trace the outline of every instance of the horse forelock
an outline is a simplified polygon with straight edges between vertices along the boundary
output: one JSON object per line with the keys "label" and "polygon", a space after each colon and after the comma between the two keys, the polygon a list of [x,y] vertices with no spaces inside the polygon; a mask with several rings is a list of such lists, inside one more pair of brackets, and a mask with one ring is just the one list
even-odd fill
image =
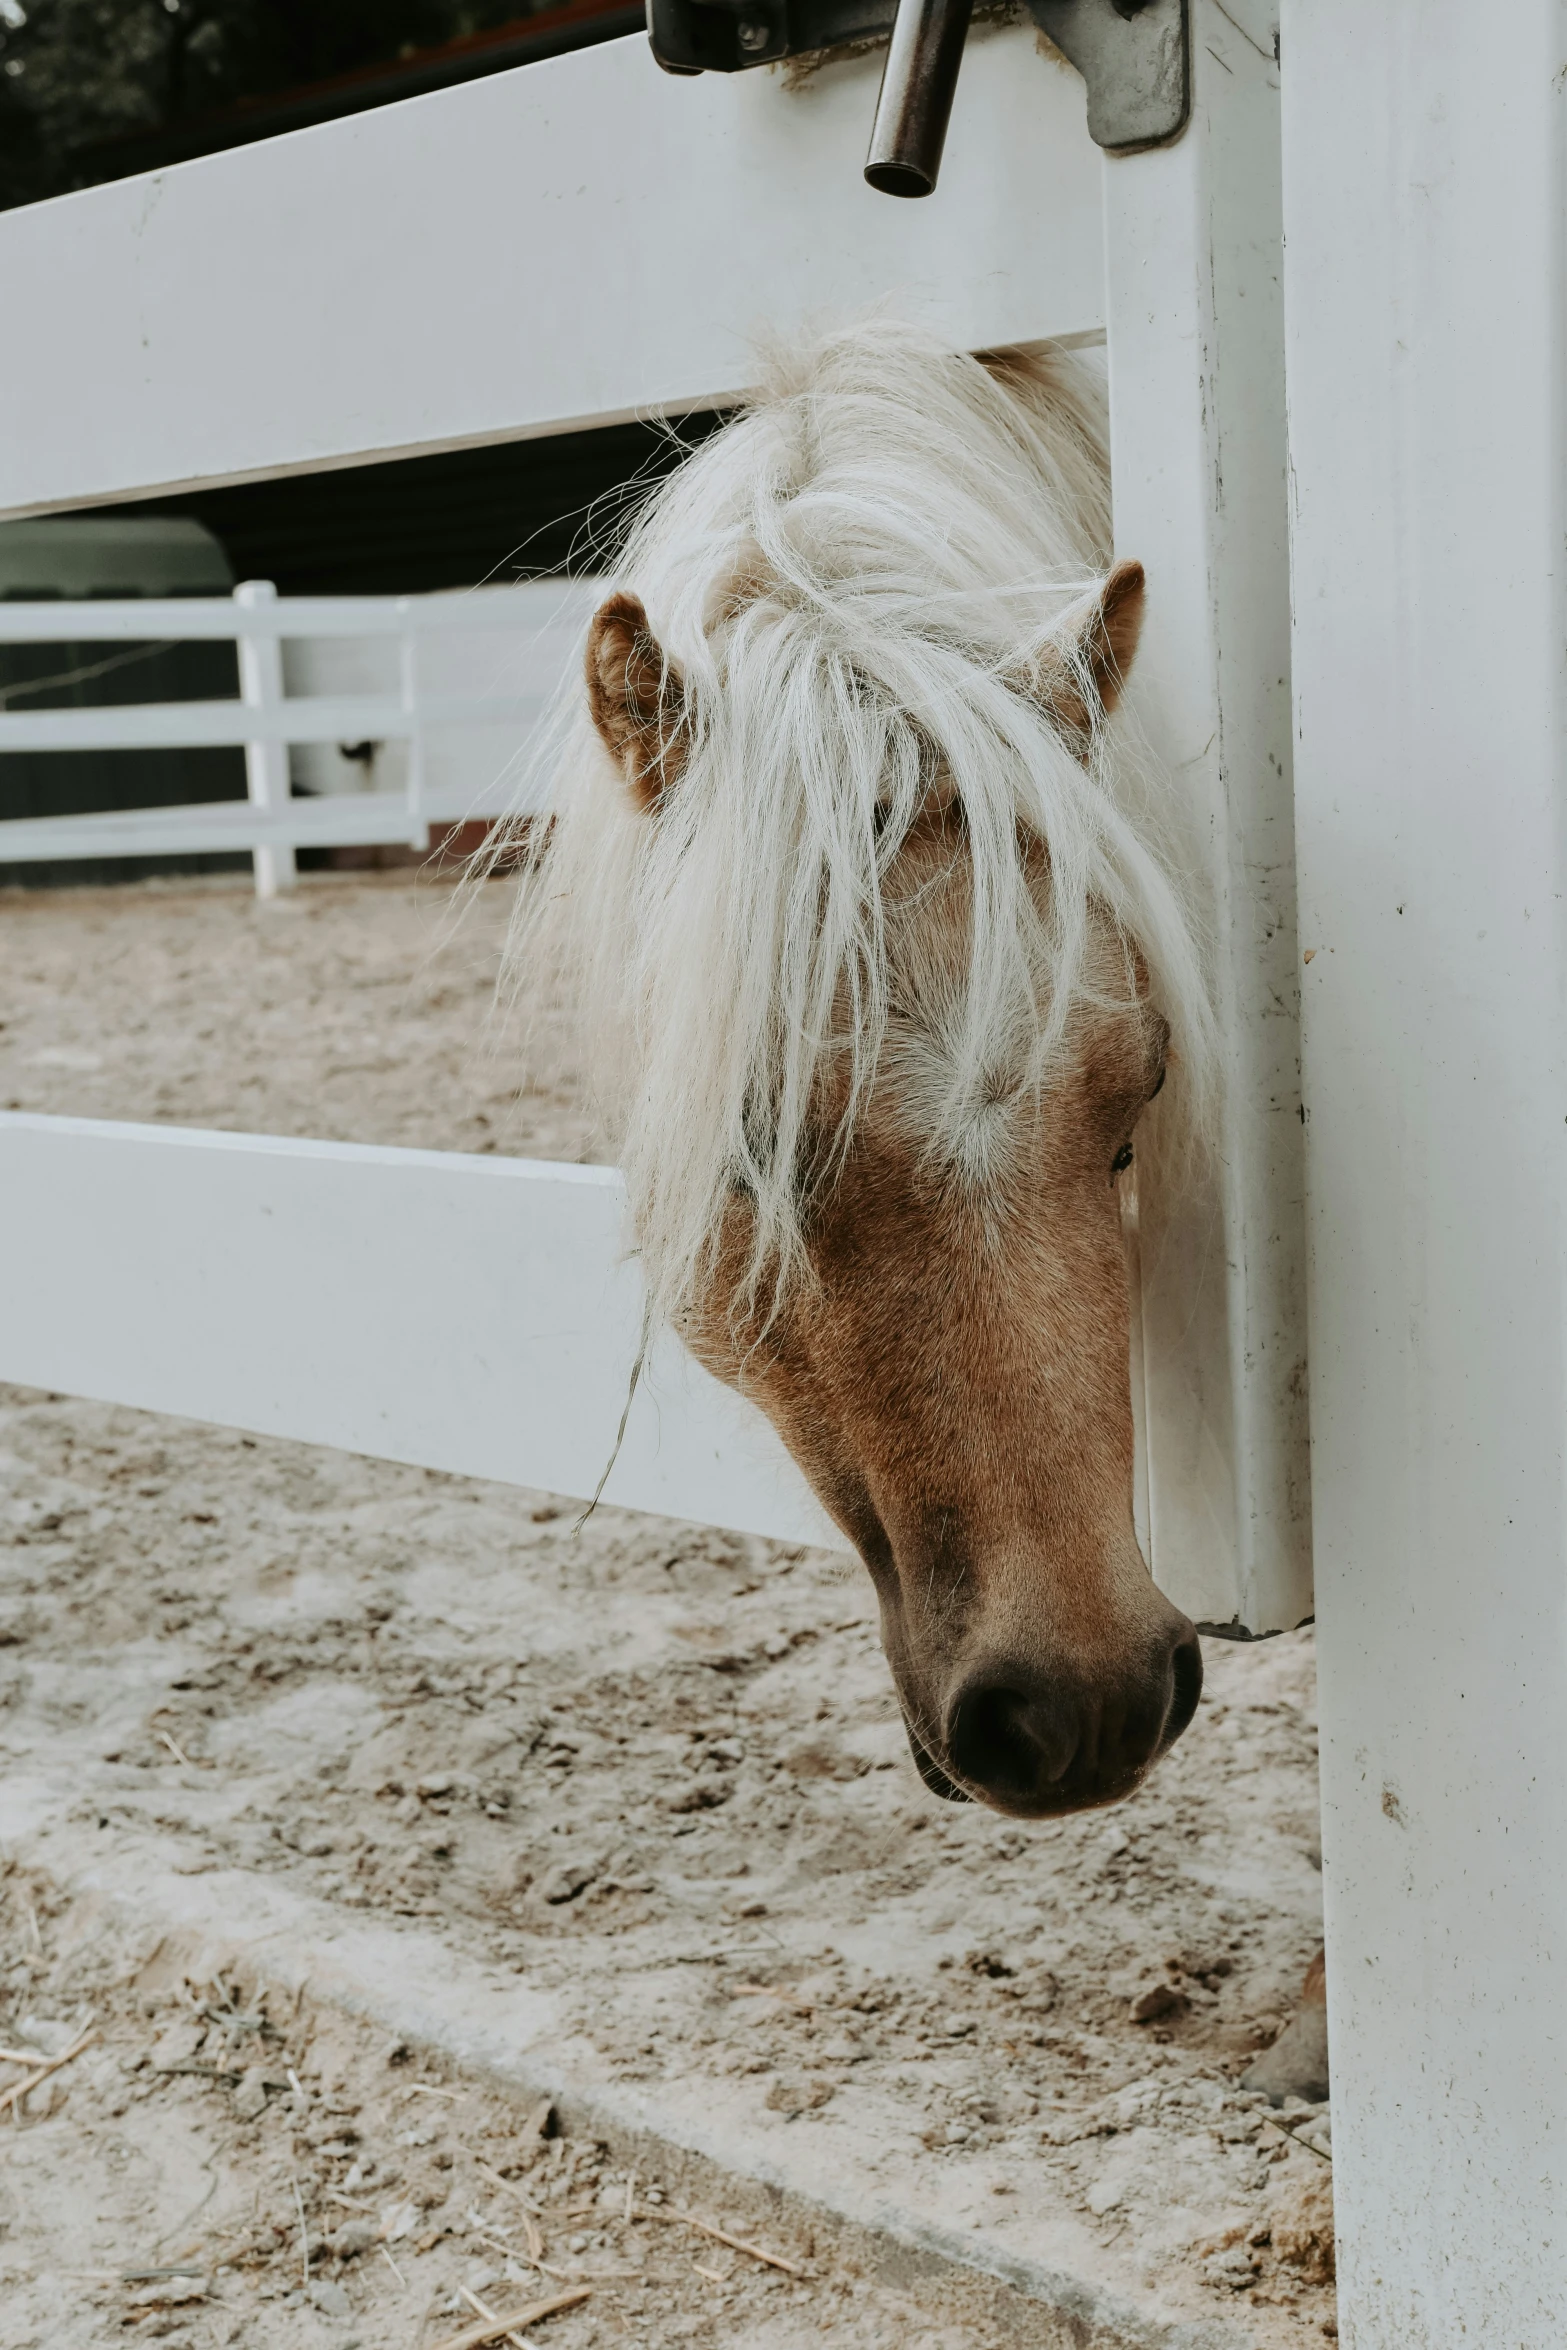
{"label": "horse forelock", "polygon": [[[849,1148],[871,1102],[900,1084],[928,1155],[982,1185],[1004,1164],[1008,1100],[1051,1083],[1084,1006],[1129,1002],[1146,985],[1175,1031],[1189,1116],[1199,1117],[1212,1061],[1211,1018],[1191,913],[1172,877],[1160,782],[1120,717],[1079,742],[1032,689],[1042,652],[1071,667],[1067,628],[1109,563],[1108,478],[1100,389],[1090,365],[1059,353],[982,365],[882,319],[773,355],[762,391],[653,494],[627,541],[616,583],[638,595],[686,708],[681,771],[651,815],[634,806],[579,703],[563,715],[553,823],[519,895],[510,971],[520,996],[560,986],[582,1024],[611,1145],[624,1168],[654,1314],[677,1321],[732,1247],[736,1199],[750,1218],[735,1300],[749,1314],[807,1275],[805,1209]],[[899,986],[938,965],[946,979],[923,995],[923,1053],[910,1053]]]}

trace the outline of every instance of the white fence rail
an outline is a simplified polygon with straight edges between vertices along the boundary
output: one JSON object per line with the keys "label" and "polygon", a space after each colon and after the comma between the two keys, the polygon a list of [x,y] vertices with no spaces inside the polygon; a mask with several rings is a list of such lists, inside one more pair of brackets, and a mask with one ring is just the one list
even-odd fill
{"label": "white fence rail", "polygon": [[[291,877],[295,848],[429,842],[430,826],[498,815],[517,803],[527,750],[578,642],[581,622],[598,588],[545,582],[460,596],[279,599],[268,582],[250,582],[229,598],[0,603],[0,644],[234,641],[239,649],[241,693],[237,699],[30,710],[0,707],[0,754],[231,747],[246,749],[248,800],[0,820],[0,864],[249,850],[255,856],[258,891],[266,895]],[[349,743],[407,745],[401,788],[337,791],[314,797],[290,796],[289,748]],[[356,641],[395,653],[396,675],[370,692],[318,690],[342,677],[346,652]],[[482,740],[478,752],[431,775],[430,738],[457,733]],[[492,644],[484,690],[448,690],[454,660],[472,670],[478,643]],[[304,691],[286,691],[284,646],[304,653]],[[43,690],[43,680],[6,689],[13,699]]]}
{"label": "white fence rail", "polygon": [[20,515],[436,448],[453,449],[733,400],[755,378],[754,334],[898,296],[957,347],[989,347],[1104,328],[1101,156],[1086,135],[1083,83],[1022,24],[976,28],[935,203],[889,203],[860,177],[882,61],[874,54],[838,60],[792,89],[776,71],[679,79],[661,75],[640,35],[194,162],[0,215],[6,365],[0,369],[0,514]]}
{"label": "white fence rail", "polygon": [[[642,1282],[626,1252],[624,1184],[609,1168],[0,1112],[0,1188],[9,1229],[29,1242],[5,1251],[0,1266],[0,1378],[588,1499],[615,1458],[604,1492],[608,1501],[800,1542],[843,1544],[763,1415],[705,1373],[669,1335],[654,1347],[615,1450],[643,1327]],[[42,1245],[47,1233],[71,1232],[68,1250]]]}

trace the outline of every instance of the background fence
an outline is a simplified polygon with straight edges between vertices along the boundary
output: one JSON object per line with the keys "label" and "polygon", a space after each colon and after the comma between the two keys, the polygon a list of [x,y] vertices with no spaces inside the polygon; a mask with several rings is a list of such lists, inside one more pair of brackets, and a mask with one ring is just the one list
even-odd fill
{"label": "background fence", "polygon": [[227,699],[27,709],[10,705],[71,683],[81,670],[10,687],[0,710],[0,753],[107,752],[238,746],[245,752],[247,799],[85,813],[32,815],[0,821],[0,865],[249,851],[260,895],[292,880],[295,849],[429,843],[431,827],[496,816],[526,802],[527,753],[579,641],[582,622],[601,588],[594,583],[544,582],[451,595],[399,598],[278,598],[270,582],[253,580],[226,597],[0,603],[0,645],[132,646],[227,640],[238,646],[239,694]]}

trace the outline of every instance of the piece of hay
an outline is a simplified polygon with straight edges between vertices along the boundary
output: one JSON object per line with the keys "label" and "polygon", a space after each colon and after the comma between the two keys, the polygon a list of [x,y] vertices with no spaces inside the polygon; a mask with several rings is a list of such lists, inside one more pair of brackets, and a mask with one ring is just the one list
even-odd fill
{"label": "piece of hay", "polygon": [[805,2271],[784,2257],[765,2250],[733,2235],[696,2215],[662,2207],[641,2206],[636,2215],[643,2218],[666,2221],[689,2226],[732,2249],[740,2252],[764,2265],[777,2269],[797,2279],[804,2279]]}
{"label": "piece of hay", "polygon": [[87,2028],[69,2048],[57,2057],[43,2063],[27,2077],[18,2081],[0,2095],[0,2113],[27,2095],[47,2077],[69,2063],[88,2045],[98,2037],[98,2027],[93,2025]]}
{"label": "piece of hay", "polygon": [[147,2284],[129,2295],[128,2306],[139,2311],[170,2306],[181,2306],[206,2301],[209,2290],[206,2276],[180,2272],[161,2280]]}
{"label": "piece of hay", "polygon": [[482,2350],[482,2346],[508,2337],[548,2317],[578,2305],[592,2296],[592,2286],[579,2286],[514,2312],[478,2320],[471,2326],[433,2346],[433,2350]]}
{"label": "piece of hay", "polygon": [[541,2208],[520,2189],[481,2159],[475,2158],[475,2168],[493,2184],[517,2202],[521,2210],[528,2243],[528,2257],[536,2265],[541,2265],[544,2241],[538,2222],[542,2214]]}
{"label": "piece of hay", "polygon": [[[462,2298],[469,2302],[479,2316],[492,2322],[496,2322],[496,2313],[487,2307],[470,2288],[464,2286],[459,2288]],[[514,2331],[507,2334],[502,2338],[513,2346],[513,2350],[526,2350],[520,2335]]]}
{"label": "piece of hay", "polygon": [[812,2001],[783,1986],[759,1984],[747,1982],[734,1985],[730,1992],[731,1998],[764,1997],[777,2001],[804,2015],[812,2015],[815,2011]]}
{"label": "piece of hay", "polygon": [[296,2173],[291,2180],[298,2218],[300,2235],[300,2251],[304,2286],[308,2289],[310,2282],[309,2242],[307,2225],[299,2179]]}

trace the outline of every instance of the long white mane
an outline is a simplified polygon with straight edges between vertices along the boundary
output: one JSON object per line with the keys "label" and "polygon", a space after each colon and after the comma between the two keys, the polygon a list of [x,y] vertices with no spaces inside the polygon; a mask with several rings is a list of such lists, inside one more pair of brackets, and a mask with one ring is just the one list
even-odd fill
{"label": "long white mane", "polygon": [[[1188,1103],[1200,1096],[1211,1064],[1211,1015],[1189,915],[1159,845],[1158,787],[1121,719],[1099,729],[1086,760],[1038,693],[1040,664],[1071,667],[1084,608],[1109,564],[1108,454],[1095,364],[1060,354],[982,364],[883,319],[771,356],[763,390],[654,493],[629,534],[615,582],[639,595],[687,706],[686,764],[653,815],[640,811],[598,740],[579,688],[561,722],[552,825],[530,854],[513,931],[509,968],[522,998],[559,986],[582,1018],[609,1139],[625,1172],[654,1315],[678,1320],[710,1269],[721,1221],[738,1188],[755,1208],[748,1290],[776,1298],[805,1271],[799,1177],[821,1088],[830,1055],[842,1113],[827,1156],[846,1148],[882,1061],[887,1029],[889,884],[910,828],[934,787],[960,805],[971,902],[966,980],[942,1043],[946,1078],[926,1113],[931,1156],[971,1164],[974,1121],[1005,1084],[1048,1086],[1108,920],[1172,1024]],[[1030,887],[1026,843],[1046,845],[1049,889]]]}

